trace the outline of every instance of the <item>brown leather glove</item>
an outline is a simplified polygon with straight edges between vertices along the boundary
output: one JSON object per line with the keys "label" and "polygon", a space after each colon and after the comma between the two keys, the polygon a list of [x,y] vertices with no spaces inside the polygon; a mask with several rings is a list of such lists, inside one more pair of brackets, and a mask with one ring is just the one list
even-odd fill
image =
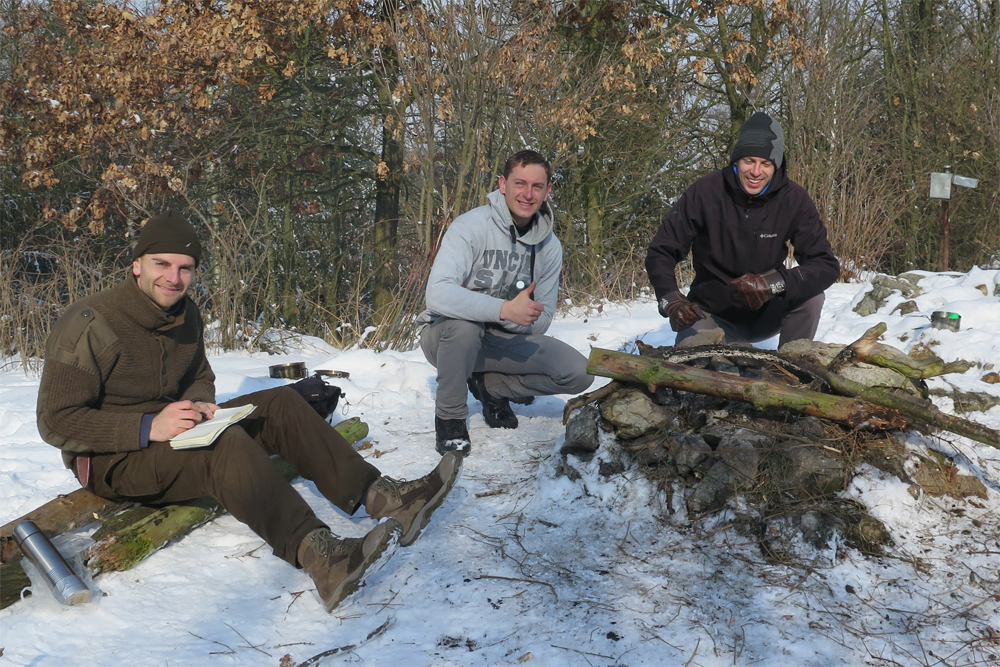
{"label": "brown leather glove", "polygon": [[687,300],[678,290],[668,294],[658,301],[658,310],[661,316],[670,319],[671,329],[675,332],[679,332],[690,327],[696,322],[706,316],[698,305]]}
{"label": "brown leather glove", "polygon": [[730,285],[735,303],[741,307],[752,310],[758,310],[773,297],[786,291],[783,277],[775,269],[760,275],[749,273],[732,280]]}

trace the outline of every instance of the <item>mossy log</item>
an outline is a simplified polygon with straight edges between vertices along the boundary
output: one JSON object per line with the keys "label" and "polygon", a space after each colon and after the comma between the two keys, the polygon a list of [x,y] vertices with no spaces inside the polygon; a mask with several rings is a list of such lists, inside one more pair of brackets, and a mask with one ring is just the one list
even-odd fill
{"label": "mossy log", "polygon": [[68,494],[63,495],[0,527],[0,610],[19,600],[21,590],[30,585],[30,580],[21,565],[22,554],[13,537],[14,527],[22,521],[31,520],[49,537],[80,528],[92,523],[100,517],[116,513],[135,504],[110,501],[99,497],[82,488]]}
{"label": "mossy log", "polygon": [[[96,543],[90,547],[87,568],[95,575],[105,572],[127,570],[166,544],[224,513],[224,509],[213,497],[204,497],[189,502],[158,507],[138,506],[106,521],[91,537]],[[296,477],[298,473],[286,462],[276,457],[275,464],[284,477],[290,481]]]}
{"label": "mossy log", "polygon": [[[131,503],[117,503],[103,499],[82,489],[58,498],[3,526],[3,563],[0,567],[0,610],[18,601],[21,589],[31,584],[20,564],[21,554],[11,536],[14,526],[26,519],[32,519],[50,538],[100,520],[103,524],[92,536],[96,543],[90,549],[87,567],[95,575],[102,572],[127,570],[159,548],[221,514],[224,510],[212,497],[201,498],[185,503],[159,507],[135,506]],[[348,442],[355,443],[368,435],[368,425],[355,417],[333,426]],[[287,462],[275,457],[275,464],[288,480],[298,475]],[[114,512],[131,506],[132,508],[113,516]]]}
{"label": "mossy log", "polygon": [[624,381],[641,383],[653,387],[667,387],[725,398],[746,401],[760,409],[773,408],[784,408],[842,423],[852,428],[862,427],[880,429],[903,428],[908,421],[896,410],[855,398],[831,395],[781,384],[745,378],[735,375],[691,367],[606,349],[595,348],[591,351],[587,369],[589,373]]}
{"label": "mossy log", "polygon": [[845,396],[856,397],[880,405],[889,407],[908,417],[911,421],[918,422],[964,436],[981,443],[1000,449],[1000,431],[972,421],[942,412],[929,402],[902,395],[894,394],[853,381],[835,373],[831,373],[817,367],[816,372],[828,383],[833,390]]}
{"label": "mossy log", "polygon": [[50,537],[88,525],[103,516],[109,516],[134,505],[134,503],[110,501],[99,497],[82,488],[68,494],[62,495],[34,510],[0,527],[0,565],[20,561],[21,553],[13,537],[13,531],[16,525],[25,520],[32,520],[41,531]]}

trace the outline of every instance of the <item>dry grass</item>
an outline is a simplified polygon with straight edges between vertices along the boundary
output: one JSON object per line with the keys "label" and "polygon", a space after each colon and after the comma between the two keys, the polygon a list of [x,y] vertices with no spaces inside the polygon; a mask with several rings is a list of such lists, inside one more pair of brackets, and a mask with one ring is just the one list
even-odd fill
{"label": "dry grass", "polygon": [[[0,357],[7,365],[20,364],[27,370],[37,372],[44,353],[45,342],[53,325],[66,308],[77,300],[117,282],[128,268],[127,260],[121,257],[99,257],[96,248],[80,239],[72,240],[32,238],[28,237],[15,249],[0,253],[0,273],[10,278],[0,282]],[[109,270],[95,270],[95,266],[116,267]]]}

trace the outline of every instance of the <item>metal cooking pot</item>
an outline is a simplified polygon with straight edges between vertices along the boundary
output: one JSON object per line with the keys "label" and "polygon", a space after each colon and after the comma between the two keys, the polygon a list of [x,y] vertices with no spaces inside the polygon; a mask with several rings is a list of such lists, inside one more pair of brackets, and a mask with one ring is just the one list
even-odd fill
{"label": "metal cooking pot", "polygon": [[931,319],[931,327],[938,329],[943,329],[956,332],[960,330],[961,316],[957,313],[942,311],[933,311]]}
{"label": "metal cooking pot", "polygon": [[323,369],[316,369],[315,373],[323,377],[339,378],[346,379],[350,377],[350,373],[346,371],[333,370]]}
{"label": "metal cooking pot", "polygon": [[307,374],[305,362],[292,362],[288,363],[269,366],[269,376],[272,378],[279,378],[297,380],[305,378]]}

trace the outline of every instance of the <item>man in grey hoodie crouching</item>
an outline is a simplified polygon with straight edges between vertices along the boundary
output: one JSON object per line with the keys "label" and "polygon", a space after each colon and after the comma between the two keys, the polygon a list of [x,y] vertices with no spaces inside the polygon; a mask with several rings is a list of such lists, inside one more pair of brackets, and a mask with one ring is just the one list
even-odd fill
{"label": "man in grey hoodie crouching", "polygon": [[441,455],[449,451],[470,452],[471,446],[466,421],[468,414],[467,387],[482,405],[485,422],[492,428],[517,428],[519,422],[509,403],[530,403],[535,395],[578,394],[588,389],[594,378],[586,372],[587,358],[565,343],[545,335],[555,310],[562,259],[561,245],[553,232],[552,212],[546,201],[552,189],[550,164],[538,152],[526,150],[510,156],[498,181],[498,190],[489,194],[487,204],[462,214],[448,227],[434,261],[426,290],[427,309],[419,317],[422,351],[439,372],[435,411],[436,448]]}

